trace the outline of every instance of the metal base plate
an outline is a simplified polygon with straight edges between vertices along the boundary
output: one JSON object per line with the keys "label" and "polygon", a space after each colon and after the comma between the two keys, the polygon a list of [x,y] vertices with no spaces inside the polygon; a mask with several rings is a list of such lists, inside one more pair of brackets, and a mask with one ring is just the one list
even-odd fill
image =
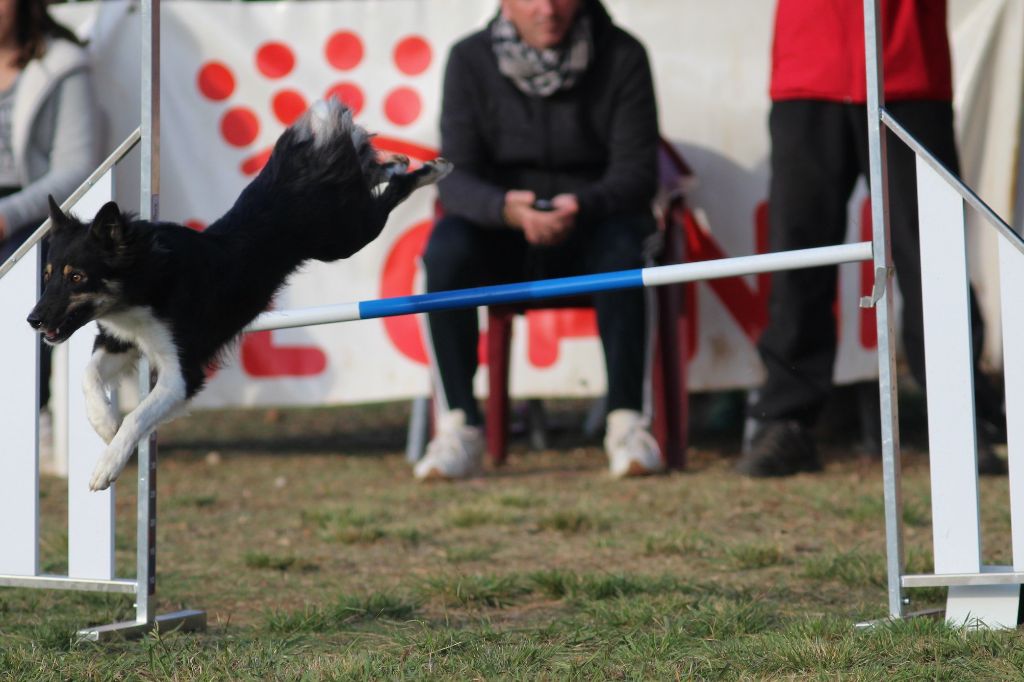
{"label": "metal base plate", "polygon": [[206,611],[190,610],[184,610],[157,616],[153,622],[128,621],[79,630],[77,634],[80,641],[89,641],[102,642],[117,638],[127,639],[141,637],[155,629],[164,632],[174,631],[189,632],[206,630]]}
{"label": "metal base plate", "polygon": [[946,620],[951,626],[973,629],[1015,629],[1021,622],[1021,585],[1016,584],[1008,585],[950,585],[947,598]]}
{"label": "metal base plate", "polygon": [[[947,596],[947,604],[945,609],[932,609],[904,614],[902,620],[920,617],[943,618],[952,627],[976,630],[987,629],[1014,629],[1024,623],[1024,591],[1018,583],[988,585],[950,585]],[[893,618],[884,618],[855,624],[857,629],[868,629],[893,622]]]}
{"label": "metal base plate", "polygon": [[[928,609],[907,613],[902,616],[902,620],[917,618],[930,618],[935,619],[942,618],[945,612],[944,608],[935,608],[933,609]],[[884,625],[887,625],[894,622],[894,618],[889,617],[859,622],[855,624],[855,628],[859,630],[864,629],[870,629]]]}

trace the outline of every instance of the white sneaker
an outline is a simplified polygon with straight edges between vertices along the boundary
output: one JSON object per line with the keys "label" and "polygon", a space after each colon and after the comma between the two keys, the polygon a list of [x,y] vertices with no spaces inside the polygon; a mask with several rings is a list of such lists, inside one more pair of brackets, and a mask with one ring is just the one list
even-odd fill
{"label": "white sneaker", "polygon": [[438,421],[435,436],[428,445],[424,457],[414,466],[414,476],[419,479],[460,479],[479,475],[482,471],[482,464],[485,447],[483,430],[479,427],[466,425],[464,411],[459,408],[441,416]]}
{"label": "white sneaker", "polygon": [[607,417],[604,445],[609,461],[610,473],[614,478],[618,478],[647,475],[662,472],[665,468],[658,444],[649,431],[647,421],[642,414],[634,410],[618,409],[609,413]]}

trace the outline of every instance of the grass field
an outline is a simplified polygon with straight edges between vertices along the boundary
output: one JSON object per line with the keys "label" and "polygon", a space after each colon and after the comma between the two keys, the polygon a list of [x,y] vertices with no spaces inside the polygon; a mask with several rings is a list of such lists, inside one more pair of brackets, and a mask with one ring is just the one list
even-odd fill
{"label": "grass field", "polygon": [[[695,438],[687,471],[645,480],[610,481],[599,444],[568,431],[556,433],[551,451],[536,453],[514,444],[509,465],[481,479],[454,484],[415,484],[402,454],[406,411],[401,405],[362,408],[200,413],[171,425],[161,433],[158,611],[203,607],[210,616],[206,634],[155,633],[141,641],[76,645],[74,630],[134,616],[130,598],[43,591],[0,589],[0,678],[13,680],[228,679],[234,680],[383,678],[512,679],[1024,679],[1024,638],[1017,632],[962,632],[926,618],[860,631],[853,624],[886,615],[881,464],[832,447],[826,473],[768,482],[743,479],[731,471],[737,445],[732,439]],[[930,514],[926,458],[911,445],[905,453],[905,519],[911,570],[930,569]],[[1010,557],[1006,478],[982,481],[985,559],[996,564]],[[42,558],[47,572],[66,570],[65,483],[45,479]],[[120,576],[134,573],[133,485],[118,490]],[[943,589],[911,591],[914,609],[943,604]],[[555,417],[564,421],[578,417],[571,404]]]}

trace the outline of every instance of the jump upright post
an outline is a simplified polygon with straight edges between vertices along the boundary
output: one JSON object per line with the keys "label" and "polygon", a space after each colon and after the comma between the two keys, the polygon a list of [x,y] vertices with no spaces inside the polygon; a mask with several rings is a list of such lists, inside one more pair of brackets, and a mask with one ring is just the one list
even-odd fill
{"label": "jump upright post", "polygon": [[[981,557],[980,504],[977,468],[977,428],[974,401],[973,360],[966,253],[965,209],[971,206],[999,233],[1000,287],[1005,292],[1018,292],[1024,284],[1024,241],[964,183],[947,169],[884,108],[884,81],[878,0],[864,0],[868,133],[875,274],[875,293],[878,333],[889,612],[892,619],[904,618],[908,600],[903,596],[906,587],[949,586],[945,616],[950,624],[992,628],[1015,627],[1021,623],[1021,585],[1024,579],[1024,431],[1018,420],[1008,419],[1009,472],[1013,566],[984,566]],[[886,130],[890,130],[916,153],[926,371],[934,562],[934,574],[905,574],[900,477],[900,452],[893,326],[893,274],[889,229]],[[1020,355],[1024,346],[1024,314],[1008,295],[1002,296],[1004,365],[1007,415],[1017,415],[1024,406],[1024,369]]]}
{"label": "jump upright post", "polygon": [[[81,639],[101,640],[115,633],[136,634],[147,631],[158,623],[165,628],[201,629],[205,624],[205,612],[184,611],[164,616],[151,616],[155,583],[155,489],[139,497],[136,556],[137,572],[135,578],[116,578],[115,555],[115,487],[98,493],[88,491],[89,476],[105,445],[88,424],[80,385],[95,333],[95,323],[88,325],[68,341],[67,381],[54,383],[74,389],[50,396],[52,402],[66,401],[68,418],[68,538],[67,571],[65,576],[42,571],[40,559],[40,512],[38,455],[38,337],[23,320],[38,296],[40,263],[39,244],[50,228],[48,220],[0,267],[0,317],[5,331],[0,342],[0,405],[0,429],[5,435],[0,467],[0,535],[0,586],[114,593],[134,595],[137,619],[124,623],[80,630]],[[112,197],[112,167],[139,143],[142,136],[137,128],[61,207],[93,213]]]}
{"label": "jump upright post", "polygon": [[[56,589],[131,594],[135,599],[136,619],[125,622],[79,630],[81,639],[100,640],[114,635],[133,636],[156,628],[194,630],[206,628],[206,612],[189,610],[156,616],[154,606],[156,582],[156,462],[155,439],[140,444],[136,536],[136,577],[115,578],[114,547],[114,487],[94,494],[88,491],[89,475],[105,446],[89,426],[80,389],[81,377],[90,353],[96,325],[90,324],[68,342],[70,381],[56,383],[63,386],[73,385],[75,389],[52,400],[68,402],[69,439],[68,562],[67,575],[43,574],[39,567],[38,389],[38,335],[26,333],[25,316],[39,294],[40,243],[51,227],[48,219],[0,268],[0,314],[5,330],[0,349],[0,374],[6,378],[0,385],[0,427],[5,435],[5,447],[0,463],[0,515],[5,521],[0,527],[0,586]],[[155,220],[159,201],[159,0],[141,0],[142,50],[141,124],[61,207],[94,213],[113,196],[112,167],[142,141],[141,217]],[[148,391],[149,371],[144,357],[139,364],[140,391]]]}

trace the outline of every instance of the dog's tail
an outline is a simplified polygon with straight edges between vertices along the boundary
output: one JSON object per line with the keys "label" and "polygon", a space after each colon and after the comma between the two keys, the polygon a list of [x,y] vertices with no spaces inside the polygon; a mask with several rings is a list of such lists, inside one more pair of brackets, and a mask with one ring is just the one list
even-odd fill
{"label": "dog's tail", "polygon": [[327,100],[320,100],[314,103],[296,125],[300,135],[309,134],[313,140],[314,147],[322,147],[340,139],[349,139],[353,145],[361,170],[368,185],[372,188],[387,180],[389,173],[387,167],[381,164],[378,154],[371,142],[374,135],[354,122],[352,111],[333,96]]}
{"label": "dog's tail", "polygon": [[280,136],[265,169],[279,189],[288,189],[290,194],[304,194],[322,187],[346,188],[362,176],[365,180],[361,184],[368,187],[373,186],[364,178],[377,166],[376,153],[370,142],[372,135],[354,122],[352,111],[334,98],[316,102]]}

